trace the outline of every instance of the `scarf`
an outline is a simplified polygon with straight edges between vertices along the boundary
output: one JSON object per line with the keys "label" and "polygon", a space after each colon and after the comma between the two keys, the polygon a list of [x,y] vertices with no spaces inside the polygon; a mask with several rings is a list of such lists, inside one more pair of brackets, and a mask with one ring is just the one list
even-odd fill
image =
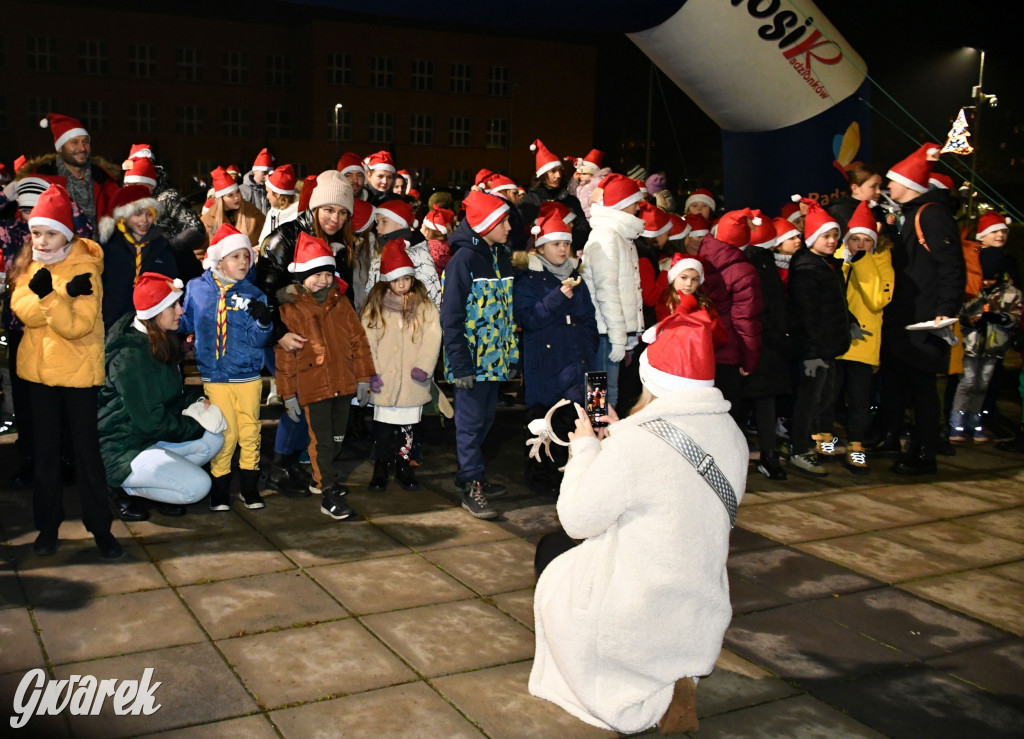
{"label": "scarf", "polygon": [[564,280],[570,278],[574,268],[571,260],[567,258],[561,265],[554,265],[537,252],[537,257],[545,269],[554,275],[560,280]]}
{"label": "scarf", "polygon": [[217,333],[215,349],[215,359],[219,359],[226,353],[227,333],[227,314],[226,295],[228,290],[237,282],[211,268],[211,275],[219,291],[217,307],[216,324]]}
{"label": "scarf", "polygon": [[142,254],[142,250],[145,244],[136,241],[134,235],[129,228],[127,228],[124,220],[118,220],[116,226],[127,242],[135,248],[135,276],[133,282],[134,287],[139,277],[141,270]]}
{"label": "scarf", "polygon": [[384,293],[383,302],[383,307],[387,310],[399,313],[404,313],[405,307],[405,299],[389,289],[388,291]]}
{"label": "scarf", "polygon": [[96,227],[96,208],[93,189],[91,162],[87,162],[84,168],[85,175],[80,179],[71,172],[58,152],[56,160],[57,173],[66,178],[66,188],[71,198],[79,207],[88,218],[95,233]]}
{"label": "scarf", "polygon": [[326,287],[316,291],[309,291],[320,306],[325,302],[329,295],[334,284],[333,282]]}
{"label": "scarf", "polygon": [[64,248],[58,250],[53,252],[45,252],[32,248],[33,260],[44,265],[52,265],[63,261],[69,254],[73,242],[69,241]]}
{"label": "scarf", "polygon": [[776,267],[780,269],[789,269],[791,259],[792,255],[783,254],[779,253],[774,253],[774,259]]}

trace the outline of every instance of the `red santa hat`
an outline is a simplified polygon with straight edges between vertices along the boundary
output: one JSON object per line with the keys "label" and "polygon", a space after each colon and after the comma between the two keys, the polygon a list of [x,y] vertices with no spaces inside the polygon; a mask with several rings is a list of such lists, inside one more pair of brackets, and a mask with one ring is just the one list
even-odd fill
{"label": "red santa hat", "polygon": [[501,198],[478,191],[471,191],[463,201],[463,206],[469,226],[480,236],[484,236],[505,219],[509,211],[509,203]]}
{"label": "red santa hat", "polygon": [[454,223],[454,211],[443,208],[435,203],[432,209],[424,218],[424,224],[436,231],[445,234],[451,233]]}
{"label": "red santa hat", "polygon": [[273,163],[274,159],[267,148],[263,148],[257,156],[252,167],[253,171],[269,171],[273,169]]}
{"label": "red santa hat", "polygon": [[567,225],[554,210],[550,210],[545,214],[540,214],[537,219],[536,224],[532,227],[531,232],[535,237],[534,246],[539,247],[549,242],[572,242],[572,235]]}
{"label": "red santa hat", "polygon": [[833,228],[841,232],[840,226],[824,208],[815,200],[808,198],[801,198],[800,202],[807,206],[805,219],[804,240],[808,247],[813,246],[817,239]]}
{"label": "red santa hat", "polygon": [[687,213],[683,217],[689,226],[691,230],[689,234],[690,238],[702,238],[710,233],[710,226],[707,220],[701,214],[691,214]]}
{"label": "red santa hat", "polygon": [[554,212],[563,220],[566,225],[570,224],[575,220],[576,215],[570,208],[560,201],[544,201],[539,208],[539,215]]}
{"label": "red santa hat", "polygon": [[645,195],[649,194],[649,190],[646,186],[645,180],[641,178],[633,178],[633,180],[636,184],[641,194]]}
{"label": "red santa hat", "polygon": [[642,195],[635,181],[623,175],[612,173],[607,176],[600,182],[598,187],[601,191],[602,198],[601,203],[605,207],[621,210],[634,203],[642,201]]}
{"label": "red santa hat", "polygon": [[267,187],[274,192],[281,195],[295,195],[297,191],[296,188],[297,177],[291,164],[283,164],[275,169],[267,178]]}
{"label": "red santa hat", "polygon": [[248,238],[229,223],[222,223],[211,239],[203,261],[204,269],[215,268],[221,259],[238,250],[245,249],[249,251],[251,264],[255,262],[256,255]]}
{"label": "red santa hat", "polygon": [[28,221],[29,228],[36,226],[53,229],[61,233],[70,242],[74,237],[71,198],[62,184],[52,184],[38,197],[37,201],[30,214]]}
{"label": "red santa hat", "polygon": [[792,223],[794,222],[803,215],[800,209],[798,202],[789,202],[780,209],[780,216]]}
{"label": "red santa hat", "polygon": [[706,205],[714,212],[716,205],[713,194],[709,190],[701,188],[696,190],[687,197],[684,206],[684,212],[689,211],[690,204],[697,203],[701,203]]}
{"label": "red santa hat", "polygon": [[386,243],[382,251],[380,265],[380,281],[390,282],[405,276],[415,277],[415,269],[413,263],[406,250],[410,243],[403,239],[392,239]]}
{"label": "red santa hat", "polygon": [[238,177],[242,174],[238,166],[233,164],[231,164],[226,168],[226,172],[233,177]]}
{"label": "red santa hat", "polygon": [[934,143],[925,143],[919,149],[902,161],[892,166],[887,173],[887,178],[900,184],[918,193],[924,193],[930,188],[929,181],[934,163],[938,158],[941,146]]}
{"label": "red santa hat", "polygon": [[996,211],[989,211],[978,219],[977,230],[977,238],[979,239],[991,233],[1001,230],[1008,230],[1011,219]]}
{"label": "red santa hat", "polygon": [[414,188],[410,188],[407,193],[408,196],[414,200],[420,200],[420,192]]}
{"label": "red santa hat", "polygon": [[364,160],[364,166],[367,171],[377,169],[381,169],[396,173],[393,156],[387,151],[381,151],[370,155]]}
{"label": "red santa hat", "polygon": [[474,180],[474,186],[486,191],[489,187],[488,180],[496,174],[489,169],[483,168],[478,171]]}
{"label": "red santa hat", "polygon": [[46,175],[34,173],[16,181],[18,209],[33,208],[36,204],[40,196],[52,185],[56,184],[66,187],[66,178],[58,175]]}
{"label": "red santa hat", "polygon": [[321,272],[329,272],[334,273],[336,268],[336,260],[333,251],[325,240],[311,235],[305,232],[300,232],[297,239],[292,262],[288,266],[288,271],[294,274],[297,281],[301,282],[308,276]]}
{"label": "red santa hat", "polygon": [[59,151],[66,142],[73,138],[81,136],[89,136],[88,132],[79,120],[62,114],[48,113],[40,122],[40,128],[50,128],[54,137],[55,150]]}
{"label": "red santa hat", "polygon": [[603,162],[604,152],[593,148],[584,158],[574,158],[574,166],[577,172],[583,173],[596,174],[600,171]]}
{"label": "red santa hat", "polygon": [[414,215],[410,204],[402,200],[395,199],[387,201],[377,207],[377,216],[384,216],[397,223],[403,228],[415,228],[420,224],[414,219]]}
{"label": "red santa hat", "polygon": [[118,190],[110,202],[111,215],[114,220],[124,219],[148,209],[152,209],[155,217],[161,213],[163,209],[161,205],[153,196],[149,188],[142,184],[128,184]]}
{"label": "red santa hat", "polygon": [[751,226],[761,226],[762,218],[754,215],[753,211],[749,208],[726,212],[717,223],[715,235],[717,239],[741,249],[751,243]]}
{"label": "red santa hat", "polygon": [[772,220],[775,227],[776,237],[776,246],[788,239],[794,237],[802,237],[802,233],[796,225],[786,218],[778,217]]}
{"label": "red santa hat", "polygon": [[704,269],[702,261],[698,257],[680,253],[673,254],[671,265],[668,271],[667,280],[670,286],[684,269],[693,269],[698,272],[700,284],[704,284]]}
{"label": "red santa hat", "polygon": [[122,170],[129,170],[136,159],[143,158],[154,159],[153,153],[149,144],[142,143],[132,145],[127,159],[122,164]]}
{"label": "red santa hat", "polygon": [[756,225],[751,229],[750,242],[753,246],[760,248],[772,248],[776,242],[776,230],[773,221],[760,211],[755,209],[752,212],[755,219],[759,219],[760,223]]}
{"label": "red santa hat", "polygon": [[487,181],[487,187],[486,192],[493,194],[497,194],[504,191],[517,190],[518,188],[516,184],[512,179],[500,174],[493,174]]}
{"label": "red santa hat", "polygon": [[412,175],[407,169],[401,169],[396,171],[396,176],[401,176],[406,180],[407,184],[411,185],[412,179]]}
{"label": "red santa hat", "polygon": [[557,156],[550,152],[540,139],[536,139],[530,146],[530,150],[535,152],[536,175],[539,179],[545,173],[557,167],[561,167],[561,161]]}
{"label": "red santa hat", "polygon": [[351,152],[347,152],[342,155],[337,164],[336,169],[343,174],[354,172],[364,173],[362,162],[357,154]]}
{"label": "red santa hat", "polygon": [[353,211],[350,220],[351,227],[355,233],[361,233],[367,230],[374,221],[376,213],[376,208],[371,204],[358,198],[353,201]]}
{"label": "red santa hat", "polygon": [[860,201],[857,207],[848,222],[847,226],[847,230],[843,238],[843,244],[848,243],[849,237],[854,234],[860,234],[868,236],[872,239],[874,246],[878,241],[877,226],[874,214],[871,209],[876,204],[871,201]]}
{"label": "red santa hat", "polygon": [[151,187],[155,187],[158,179],[158,174],[151,158],[141,157],[134,160],[131,167],[124,176],[124,183],[127,185],[147,185]]}
{"label": "red santa hat", "polygon": [[644,228],[640,235],[649,238],[655,238],[663,234],[667,233],[671,226],[671,222],[666,212],[645,201],[641,203],[636,215],[644,221]]}
{"label": "red santa hat", "polygon": [[224,196],[233,192],[239,190],[239,186],[233,177],[229,174],[229,170],[225,170],[223,167],[219,166],[210,173],[215,198]]}
{"label": "red santa hat", "polygon": [[298,211],[302,212],[308,209],[309,203],[317,183],[317,175],[307,175],[303,181],[303,186],[300,192]]}
{"label": "red santa hat", "polygon": [[659,397],[682,390],[714,387],[715,365],[712,320],[708,313],[700,308],[694,295],[681,295],[681,302],[670,316],[644,333],[643,339],[648,346],[639,359],[639,372],[642,383],[654,396]]}
{"label": "red santa hat", "polygon": [[691,226],[683,217],[673,213],[668,213],[671,224],[669,232],[669,241],[684,240],[691,232]]}
{"label": "red santa hat", "polygon": [[938,189],[951,190],[953,187],[953,181],[951,177],[942,173],[933,172],[929,178],[929,184],[931,189]]}
{"label": "red santa hat", "polygon": [[136,310],[136,317],[140,320],[148,320],[153,318],[182,297],[184,286],[182,280],[153,272],[146,272],[139,275],[136,281],[133,293],[133,303]]}
{"label": "red santa hat", "polygon": [[15,174],[23,168],[27,163],[27,158],[25,155],[21,155],[15,159],[13,165],[13,170]]}

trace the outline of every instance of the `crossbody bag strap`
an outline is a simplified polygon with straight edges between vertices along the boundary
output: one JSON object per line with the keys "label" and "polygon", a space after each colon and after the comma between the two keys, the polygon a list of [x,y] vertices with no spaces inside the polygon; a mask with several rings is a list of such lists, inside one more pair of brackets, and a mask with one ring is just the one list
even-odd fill
{"label": "crossbody bag strap", "polygon": [[640,427],[664,440],[684,457],[704,479],[714,491],[725,507],[729,516],[731,528],[735,526],[738,503],[732,486],[715,462],[712,456],[708,454],[688,435],[676,426],[660,418],[641,423]]}

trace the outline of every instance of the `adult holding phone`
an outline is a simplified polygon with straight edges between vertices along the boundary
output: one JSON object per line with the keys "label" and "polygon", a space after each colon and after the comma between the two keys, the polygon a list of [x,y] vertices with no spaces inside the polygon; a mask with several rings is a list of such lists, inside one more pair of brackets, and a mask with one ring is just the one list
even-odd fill
{"label": "adult holding phone", "polygon": [[666,320],[644,334],[650,345],[640,358],[641,398],[627,419],[605,416],[609,426],[596,432],[581,407],[556,510],[567,535],[582,542],[554,558],[541,573],[535,592],[536,654],[529,685],[531,694],[551,701],[589,724],[625,733],[640,732],[660,722],[664,731],[689,731],[696,728],[695,679],[713,670],[731,614],[725,566],[731,525],[745,486],[748,456],[745,438],[728,413],[729,405],[713,385],[715,368],[711,321],[703,311],[692,311],[685,302]]}

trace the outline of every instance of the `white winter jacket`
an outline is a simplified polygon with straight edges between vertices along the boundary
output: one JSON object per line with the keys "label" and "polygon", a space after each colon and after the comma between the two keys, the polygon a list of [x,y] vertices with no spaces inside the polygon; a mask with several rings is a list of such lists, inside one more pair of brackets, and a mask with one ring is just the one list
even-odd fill
{"label": "white winter jacket", "polygon": [[271,207],[267,212],[262,231],[259,236],[258,244],[262,244],[265,239],[279,226],[285,223],[296,219],[299,213],[298,208],[298,202],[296,201],[283,210]]}
{"label": "white winter jacket", "polygon": [[627,346],[627,334],[642,332],[644,328],[642,296],[637,252],[632,240],[638,238],[644,227],[643,219],[613,208],[595,204],[591,208],[591,233],[583,252],[583,275],[595,305],[599,334],[606,334],[611,344]]}

